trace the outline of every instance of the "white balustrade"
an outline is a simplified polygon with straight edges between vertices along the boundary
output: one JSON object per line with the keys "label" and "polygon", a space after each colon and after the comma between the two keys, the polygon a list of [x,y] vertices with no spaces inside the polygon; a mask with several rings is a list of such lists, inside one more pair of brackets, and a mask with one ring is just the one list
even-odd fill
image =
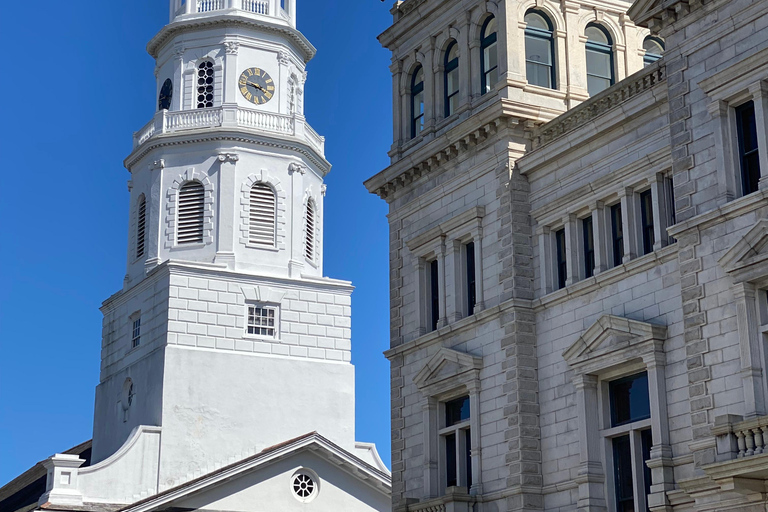
{"label": "white balustrade", "polygon": [[154,135],[156,131],[156,126],[154,119],[148,123],[144,127],[134,134],[134,147],[137,147],[145,142],[149,139]]}
{"label": "white balustrade", "polygon": [[318,134],[308,125],[305,125],[305,135],[307,136],[307,140],[317,149],[322,153],[324,153],[325,137],[323,137]]}
{"label": "white balustrade", "polygon": [[162,128],[164,133],[190,129],[217,127],[221,126],[222,112],[219,107],[214,109],[202,109],[178,112],[168,113],[165,119],[165,126]]}
{"label": "white balustrade", "polygon": [[197,0],[197,12],[201,13],[224,9],[226,7],[225,0]]}
{"label": "white balustrade", "polygon": [[242,0],[242,10],[258,14],[269,15],[269,2],[266,0]]}
{"label": "white balustrade", "polygon": [[735,417],[729,417],[727,422],[721,425],[716,425],[712,430],[716,436],[734,436],[738,452],[733,452],[737,458],[744,458],[764,453],[768,453],[768,416],[759,417],[754,419],[743,421],[733,421],[741,418],[737,416]]}
{"label": "white balustrade", "polygon": [[290,116],[269,113],[251,110],[238,109],[237,114],[237,122],[239,126],[259,129],[267,131],[285,134],[294,134],[294,118]]}

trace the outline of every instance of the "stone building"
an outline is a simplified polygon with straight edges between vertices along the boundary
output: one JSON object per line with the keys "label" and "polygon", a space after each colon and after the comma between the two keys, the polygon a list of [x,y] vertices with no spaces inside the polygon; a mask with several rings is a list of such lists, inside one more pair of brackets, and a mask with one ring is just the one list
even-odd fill
{"label": "stone building", "polygon": [[133,150],[124,163],[131,174],[127,266],[123,289],[104,302],[100,382],[96,390],[93,441],[49,458],[0,490],[0,510],[7,512],[36,509],[92,511],[223,510],[235,512],[312,510],[389,511],[390,476],[372,444],[356,442],[354,368],[351,363],[351,283],[323,277],[323,181],[331,167],[324,155],[324,139],[311,129],[304,116],[305,69],[316,50],[296,28],[296,0],[170,0],[170,22],[149,42],[148,51],[156,60],[157,110],[153,119],[134,135]]}
{"label": "stone building", "polygon": [[392,52],[394,132],[390,166],[365,182],[368,189],[387,201],[390,208],[391,350],[393,508],[397,511],[593,511],[767,510],[768,358],[768,178],[760,178],[768,162],[768,2],[746,0],[650,0],[624,1],[478,0],[472,1],[404,0],[393,6],[394,23],[379,38]]}

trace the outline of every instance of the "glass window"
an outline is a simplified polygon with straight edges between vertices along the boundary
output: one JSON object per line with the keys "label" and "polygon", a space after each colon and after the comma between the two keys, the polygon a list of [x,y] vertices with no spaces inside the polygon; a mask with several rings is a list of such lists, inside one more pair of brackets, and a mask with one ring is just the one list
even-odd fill
{"label": "glass window", "polygon": [[643,255],[653,252],[653,248],[655,241],[654,227],[653,206],[652,193],[650,189],[640,194],[641,214],[642,239],[643,245]]}
{"label": "glass window", "polygon": [[662,39],[653,36],[649,36],[644,39],[643,47],[645,51],[644,60],[644,67],[652,64],[661,58],[665,49],[664,43]]}
{"label": "glass window", "polygon": [[470,418],[470,404],[468,395],[445,403],[445,426],[448,427],[452,426],[467,420]]}
{"label": "glass window", "polygon": [[555,50],[552,24],[544,14],[538,11],[529,11],[525,17],[526,26],[525,33],[526,61],[526,76],[529,84],[556,89],[555,65]]}
{"label": "glass window", "polygon": [[132,348],[139,347],[141,339],[141,320],[140,316],[135,316],[132,323]]}
{"label": "glass window", "polygon": [[213,62],[207,60],[200,63],[198,67],[197,108],[206,108],[213,107],[214,103],[214,66]]}
{"label": "glass window", "polygon": [[257,305],[248,305],[247,332],[250,335],[271,337],[275,337],[277,325],[277,308]]}
{"label": "glass window", "polygon": [[590,216],[582,221],[585,273],[586,278],[594,276],[595,260],[593,225],[592,218]]}
{"label": "glass window", "polygon": [[593,96],[615,84],[614,83],[613,48],[611,38],[605,29],[598,25],[594,24],[587,25],[585,34],[587,38],[586,47],[587,81],[589,95]]}
{"label": "glass window", "polygon": [[444,88],[445,92],[445,117],[449,117],[455,113],[458,106],[459,94],[459,68],[458,45],[454,40],[450,44],[445,54]]}
{"label": "glass window", "polygon": [[565,229],[561,229],[555,232],[556,248],[556,256],[557,266],[556,270],[557,274],[557,289],[561,289],[566,286],[567,276],[566,244]]}
{"label": "glass window", "polygon": [[476,288],[475,255],[475,246],[474,242],[470,242],[465,245],[466,265],[467,306],[467,315],[470,316],[474,314],[474,310],[476,303]]}
{"label": "glass window", "polygon": [[437,329],[439,317],[439,282],[438,261],[434,260],[429,263],[429,279],[430,301],[430,331],[433,331]]}
{"label": "glass window", "polygon": [[481,51],[482,55],[481,66],[481,90],[482,94],[489,92],[495,85],[498,81],[498,60],[497,37],[497,20],[493,17],[489,17],[484,24],[481,34]]}
{"label": "glass window", "polygon": [[444,403],[445,417],[445,423],[440,432],[444,453],[443,457],[445,482],[446,487],[459,486],[471,487],[472,483],[471,458],[471,430],[469,425],[470,413],[470,403],[468,395]]}
{"label": "glass window", "polygon": [[[674,226],[676,223],[676,213],[673,177],[670,175],[664,178],[664,184],[666,203],[666,207],[668,222],[668,227]],[[672,244],[676,242],[676,239],[670,235],[668,235],[668,243]]]}
{"label": "glass window", "polygon": [[420,134],[424,127],[424,76],[423,67],[419,66],[413,74],[411,84],[411,137],[414,138]]}
{"label": "glass window", "polygon": [[613,381],[609,383],[611,418],[612,426],[615,427],[650,418],[650,404],[648,386],[648,377],[646,372]]}
{"label": "glass window", "polygon": [[758,142],[756,126],[755,109],[753,100],[735,108],[738,140],[738,148],[741,171],[742,191],[744,196],[750,194],[758,190],[758,185],[761,174],[759,162]]}
{"label": "glass window", "polygon": [[612,244],[613,262],[614,267],[622,264],[624,251],[623,242],[623,230],[622,211],[621,204],[619,203],[611,207]]}

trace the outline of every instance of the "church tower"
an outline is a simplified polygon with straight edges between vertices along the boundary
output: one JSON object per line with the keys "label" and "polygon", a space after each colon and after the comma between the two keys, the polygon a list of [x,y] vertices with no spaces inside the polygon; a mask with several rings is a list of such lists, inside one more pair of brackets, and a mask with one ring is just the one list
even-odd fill
{"label": "church tower", "polygon": [[170,22],[148,43],[148,52],[156,59],[157,109],[153,119],[134,135],[133,150],[124,163],[131,174],[127,266],[123,289],[104,303],[101,376],[96,395],[93,446],[94,464],[122,451],[138,428],[159,428],[158,490],[171,487],[209,468],[314,431],[346,450],[354,452],[354,370],[351,361],[350,283],[323,278],[323,179],[331,168],[324,156],[324,140],[307,123],[304,116],[305,67],[316,50],[296,28],[296,0],[170,0]]}

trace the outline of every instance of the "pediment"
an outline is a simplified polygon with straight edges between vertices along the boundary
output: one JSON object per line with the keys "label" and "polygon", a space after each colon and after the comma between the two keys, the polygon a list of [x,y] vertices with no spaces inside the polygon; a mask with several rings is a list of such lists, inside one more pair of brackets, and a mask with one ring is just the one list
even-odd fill
{"label": "pediment", "polygon": [[462,381],[468,378],[475,378],[482,367],[482,358],[463,352],[443,347],[429,360],[418,374],[413,379],[418,388],[422,390],[428,388],[441,387],[445,384],[455,383],[457,379]]}
{"label": "pediment", "polygon": [[666,339],[666,327],[612,315],[603,315],[582,334],[582,336],[563,353],[563,357],[571,366],[586,361],[595,359],[605,355],[612,354],[617,351],[639,345],[651,340],[662,342]]}
{"label": "pediment", "polygon": [[[636,25],[648,28],[653,32],[657,32],[660,27],[667,23],[675,21],[688,12],[688,2],[685,0],[636,0],[630,7],[627,12],[628,16]],[[682,8],[677,4],[683,4]]]}
{"label": "pediment", "polygon": [[731,274],[737,282],[747,281],[767,277],[768,273],[768,219],[761,219],[719,259],[719,263],[726,273]]}

